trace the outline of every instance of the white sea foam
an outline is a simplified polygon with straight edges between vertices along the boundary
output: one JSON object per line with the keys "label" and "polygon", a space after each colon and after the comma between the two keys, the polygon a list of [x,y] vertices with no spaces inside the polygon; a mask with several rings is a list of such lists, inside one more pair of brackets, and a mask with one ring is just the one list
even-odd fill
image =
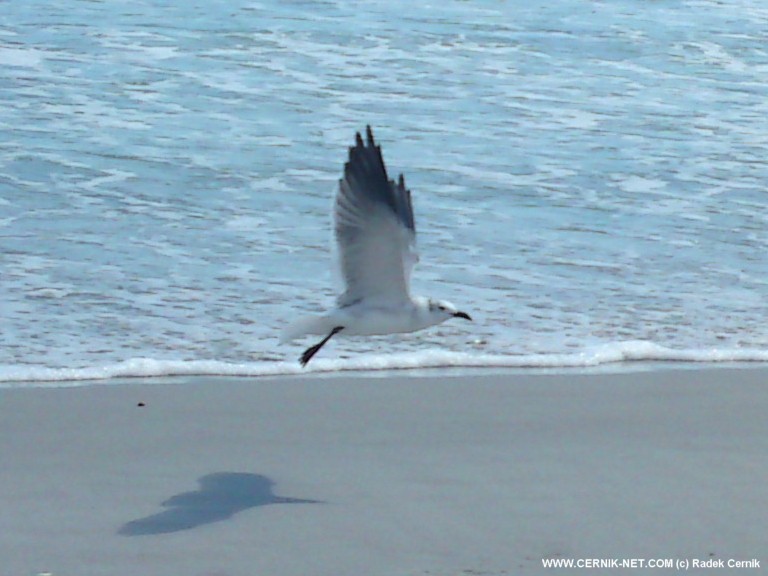
{"label": "white sea foam", "polygon": [[589,368],[622,363],[624,369],[641,369],[645,363],[665,362],[714,364],[768,362],[768,351],[739,349],[677,350],[646,342],[628,342],[630,341],[596,347],[576,353],[513,355],[454,353],[438,350],[399,353],[386,355],[373,354],[341,359],[320,358],[304,369],[294,362],[266,362],[232,363],[212,360],[189,361],[158,360],[147,358],[136,358],[108,365],[74,368],[53,368],[29,366],[0,366],[0,384],[4,387],[31,386],[77,386],[133,378],[163,378],[184,376],[233,377],[267,377],[288,376],[315,373],[333,373],[397,371],[417,371],[425,369],[451,369],[454,374],[464,374],[466,370],[479,369],[505,370],[512,369],[544,369],[557,371]]}
{"label": "white sea foam", "polygon": [[44,61],[44,54],[42,51],[30,48],[20,48],[0,47],[0,65],[15,67],[38,67]]}

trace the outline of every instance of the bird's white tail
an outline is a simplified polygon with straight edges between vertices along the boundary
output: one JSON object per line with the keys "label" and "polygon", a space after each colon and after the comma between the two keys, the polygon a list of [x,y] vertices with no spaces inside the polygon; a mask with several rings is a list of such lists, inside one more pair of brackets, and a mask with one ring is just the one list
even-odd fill
{"label": "bird's white tail", "polygon": [[283,343],[308,335],[326,335],[332,328],[332,322],[327,318],[323,316],[306,316],[300,318],[286,326],[281,332],[279,340]]}

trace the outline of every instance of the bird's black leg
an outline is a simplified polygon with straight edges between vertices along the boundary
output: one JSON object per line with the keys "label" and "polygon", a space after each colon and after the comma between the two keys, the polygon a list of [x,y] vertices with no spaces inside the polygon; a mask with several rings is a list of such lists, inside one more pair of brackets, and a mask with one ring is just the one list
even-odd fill
{"label": "bird's black leg", "polygon": [[301,366],[305,366],[311,359],[333,336],[345,328],[342,326],[337,326],[321,341],[305,350],[300,359]]}

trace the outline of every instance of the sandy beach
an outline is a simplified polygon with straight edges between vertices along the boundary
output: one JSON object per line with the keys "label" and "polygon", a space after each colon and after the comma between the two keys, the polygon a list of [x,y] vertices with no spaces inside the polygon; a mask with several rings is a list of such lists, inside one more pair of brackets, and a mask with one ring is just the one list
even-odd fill
{"label": "sandy beach", "polygon": [[568,571],[543,569],[543,558],[688,559],[758,560],[765,568],[768,459],[768,370],[761,368],[660,368],[624,373],[540,375],[520,373],[453,377],[350,376],[255,379],[200,378],[104,383],[71,388],[13,388],[0,390],[0,571],[1,575],[220,576],[401,576],[492,575]]}

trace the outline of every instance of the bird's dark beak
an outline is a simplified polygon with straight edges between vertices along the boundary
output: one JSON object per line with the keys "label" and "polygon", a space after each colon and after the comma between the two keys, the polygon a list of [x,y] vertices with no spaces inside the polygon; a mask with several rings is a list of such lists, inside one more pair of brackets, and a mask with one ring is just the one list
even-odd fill
{"label": "bird's dark beak", "polygon": [[467,320],[472,321],[472,319],[467,313],[458,311],[452,315],[455,317],[462,318]]}

